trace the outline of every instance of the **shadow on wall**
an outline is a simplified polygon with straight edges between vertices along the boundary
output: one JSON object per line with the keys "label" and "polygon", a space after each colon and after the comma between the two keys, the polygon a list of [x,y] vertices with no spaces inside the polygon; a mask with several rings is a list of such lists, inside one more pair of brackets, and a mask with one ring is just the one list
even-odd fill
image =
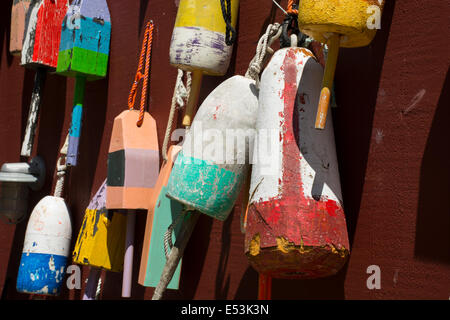
{"label": "shadow on wall", "polygon": [[336,98],[338,106],[333,112],[337,152],[344,205],[350,242],[350,247],[352,247],[357,224],[364,184],[372,131],[373,121],[378,94],[380,79],[395,6],[395,0],[386,2],[382,18],[381,30],[378,30],[377,34],[370,46],[359,48],[341,48],[336,72],[335,83]]}
{"label": "shadow on wall", "polygon": [[416,225],[415,256],[421,260],[429,260],[441,263],[450,264],[450,204],[448,200],[450,193],[450,169],[449,165],[450,151],[450,146],[448,139],[450,136],[450,129],[449,125],[450,119],[450,68],[447,72],[439,101],[437,106],[422,161],[420,183],[420,190]]}

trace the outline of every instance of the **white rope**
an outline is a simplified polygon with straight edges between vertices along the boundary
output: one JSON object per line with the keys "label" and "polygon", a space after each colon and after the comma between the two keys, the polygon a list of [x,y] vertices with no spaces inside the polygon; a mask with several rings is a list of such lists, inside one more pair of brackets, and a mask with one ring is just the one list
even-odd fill
{"label": "white rope", "polygon": [[259,87],[259,76],[262,70],[263,64],[267,53],[273,54],[274,50],[270,47],[274,41],[278,39],[281,35],[282,31],[281,25],[278,23],[274,23],[276,24],[271,24],[267,27],[266,32],[260,39],[257,46],[256,54],[249,64],[249,67],[244,77],[250,78],[256,81],[256,85]]}
{"label": "white rope", "polygon": [[[68,145],[68,141],[69,133],[66,137],[66,138],[65,142],[60,152],[61,156],[58,158],[57,165],[57,181],[55,187],[54,196],[57,197],[61,197],[63,190],[65,178],[65,175],[67,167],[65,163],[65,159],[67,154]],[[64,160],[64,164],[62,164],[63,159]]]}
{"label": "white rope", "polygon": [[180,109],[184,107],[185,103],[189,97],[190,92],[191,88],[192,77],[191,76],[191,72],[186,72],[187,82],[186,86],[184,85],[183,80],[184,71],[178,68],[178,73],[172,99],[171,107],[169,115],[168,122],[163,144],[162,151],[163,160],[167,161],[167,152],[170,134],[171,134],[172,127],[175,111],[177,107]]}

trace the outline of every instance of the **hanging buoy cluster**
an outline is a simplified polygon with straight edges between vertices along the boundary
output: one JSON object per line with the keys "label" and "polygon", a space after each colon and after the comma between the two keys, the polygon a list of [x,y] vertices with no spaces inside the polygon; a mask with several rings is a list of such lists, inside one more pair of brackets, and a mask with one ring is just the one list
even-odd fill
{"label": "hanging buoy cluster", "polygon": [[[163,162],[160,169],[160,152],[156,120],[146,111],[150,78],[150,65],[154,26],[152,21],[147,22],[136,74],[128,99],[128,109],[115,117],[108,150],[107,176],[88,206],[72,254],[72,262],[91,267],[83,299],[90,300],[99,298],[102,271],[123,272],[122,297],[131,297],[136,213],[147,213],[138,280],[139,285],[155,288],[153,299],[161,299],[166,289],[179,289],[182,256],[200,215],[204,214],[220,221],[228,219],[240,193],[244,193],[245,214],[241,218],[241,228],[245,235],[245,253],[251,266],[260,273],[258,298],[271,299],[271,278],[312,279],[334,275],[343,267],[350,253],[339,173],[332,118],[327,116],[339,48],[369,45],[377,31],[367,27],[368,7],[374,1],[358,0],[303,0],[297,5],[290,0],[283,23],[270,24],[259,40],[245,76],[236,75],[224,81],[207,96],[196,112],[203,75],[224,76],[228,70],[237,36],[239,0],[180,0],[168,53],[171,65],[178,69],[167,127],[161,152]],[[82,127],[85,82],[104,78],[107,73],[111,32],[111,19],[106,0],[56,0],[13,1],[10,52],[21,55],[21,65],[37,69],[31,105],[21,155],[31,156],[45,75],[48,70],[76,79],[71,126],[55,171],[57,179],[54,196],[47,196],[38,203],[29,217],[17,281],[17,291],[30,294],[56,295],[60,293],[71,247],[72,229],[70,213],[63,197],[64,178],[70,167],[77,166]],[[181,114],[185,133],[182,145],[169,145],[176,117]],[[316,58],[313,48],[320,47],[323,53],[325,43],[329,52],[325,63],[323,54]],[[135,109],[137,87],[142,82],[140,106]],[[280,38],[281,48],[275,52],[270,46]]]}

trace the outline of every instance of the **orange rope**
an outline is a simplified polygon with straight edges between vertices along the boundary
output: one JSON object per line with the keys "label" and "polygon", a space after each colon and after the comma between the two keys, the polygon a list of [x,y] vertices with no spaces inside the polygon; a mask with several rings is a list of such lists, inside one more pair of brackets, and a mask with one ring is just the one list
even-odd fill
{"label": "orange rope", "polygon": [[[141,79],[144,78],[143,83],[141,96],[140,111],[139,117],[137,123],[138,128],[142,125],[143,121],[147,96],[147,92],[150,69],[150,60],[154,26],[152,20],[146,25],[145,33],[140,56],[139,63],[134,82],[130,91],[128,103],[129,110],[133,110],[137,91],[137,87]],[[142,70],[144,62],[145,58],[145,70],[143,75]]]}
{"label": "orange rope", "polygon": [[298,15],[298,10],[294,10],[293,8],[294,2],[294,0],[289,0],[288,2],[287,13],[289,14],[293,14]]}

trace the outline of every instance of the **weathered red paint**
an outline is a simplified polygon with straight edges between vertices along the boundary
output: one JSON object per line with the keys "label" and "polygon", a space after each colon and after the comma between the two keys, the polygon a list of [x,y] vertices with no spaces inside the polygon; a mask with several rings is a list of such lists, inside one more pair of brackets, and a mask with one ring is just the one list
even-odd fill
{"label": "weathered red paint", "polygon": [[[247,254],[252,265],[260,272],[266,273],[276,278],[316,278],[326,276],[334,273],[342,267],[345,259],[328,258],[324,251],[338,250],[344,258],[349,253],[349,245],[344,212],[341,205],[334,200],[322,198],[318,201],[304,196],[302,177],[300,171],[301,154],[296,141],[296,132],[293,125],[294,109],[298,107],[296,98],[298,87],[297,83],[298,61],[295,54],[295,50],[304,50],[292,48],[287,52],[281,69],[284,73],[284,88],[281,95],[284,104],[282,129],[283,134],[282,139],[283,160],[282,167],[283,174],[280,193],[280,197],[250,205],[247,224],[246,252],[250,251],[250,243],[258,234],[261,253],[255,256]],[[279,248],[280,239],[286,240],[289,247],[297,248],[286,252]],[[299,259],[297,250],[312,250],[308,252],[304,252]],[[280,261],[277,256],[282,256],[287,261]],[[292,265],[294,260],[300,262],[297,266]]]}
{"label": "weathered red paint", "polygon": [[38,20],[36,26],[35,44],[34,47],[32,60],[36,63],[42,64],[56,69],[61,35],[62,22],[67,10],[67,0],[45,0],[38,13]]}

